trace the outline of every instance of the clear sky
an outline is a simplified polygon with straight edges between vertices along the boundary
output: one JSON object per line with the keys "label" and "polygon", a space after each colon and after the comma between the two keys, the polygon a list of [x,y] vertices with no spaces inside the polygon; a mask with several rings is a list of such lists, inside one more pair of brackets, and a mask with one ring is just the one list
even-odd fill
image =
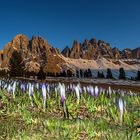
{"label": "clear sky", "polygon": [[74,39],[78,39],[81,43],[84,39],[90,39],[95,36],[98,39],[102,39],[110,43],[112,47],[117,47],[121,49],[126,48],[135,48],[140,46],[140,0],[0,0],[0,49],[2,49],[7,42],[12,40],[14,36],[20,33],[27,35],[30,39],[32,35],[39,35],[45,38],[49,43],[55,47],[59,48],[61,50],[67,45],[71,48]]}

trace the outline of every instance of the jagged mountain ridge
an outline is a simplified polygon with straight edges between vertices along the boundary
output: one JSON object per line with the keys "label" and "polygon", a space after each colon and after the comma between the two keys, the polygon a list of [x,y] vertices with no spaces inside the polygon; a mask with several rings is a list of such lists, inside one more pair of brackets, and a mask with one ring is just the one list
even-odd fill
{"label": "jagged mountain ridge", "polygon": [[9,61],[11,57],[13,52],[16,51],[21,53],[21,56],[25,65],[25,70],[31,72],[37,73],[40,71],[41,67],[46,74],[48,72],[53,73],[60,73],[63,68],[64,70],[66,66],[65,65],[64,61],[60,56],[59,50],[56,48],[55,48],[48,44],[48,43],[44,38],[40,37],[33,36],[31,40],[28,39],[25,35],[21,34],[20,34],[16,36],[11,42],[7,43],[2,51],[0,51],[0,68],[3,70],[9,70]]}
{"label": "jagged mountain ridge", "polygon": [[[94,38],[90,40],[91,41],[85,40],[82,44],[77,41],[74,41],[73,46],[71,49],[67,47],[60,53],[58,49],[51,46],[44,38],[35,36],[33,36],[30,41],[25,35],[21,34],[19,34],[11,41],[7,43],[4,47],[4,49],[0,51],[0,69],[3,70],[8,71],[10,66],[9,61],[11,57],[13,52],[16,51],[21,53],[21,56],[25,65],[25,71],[33,72],[37,74],[42,68],[45,73],[51,73],[58,74],[64,70],[68,70],[75,74],[76,70],[79,69],[87,69],[89,68],[93,70],[95,69],[97,70],[101,70],[109,68],[118,70],[120,67],[124,67],[124,69],[129,70],[139,70],[140,68],[140,48],[134,49],[135,50],[126,49],[123,51],[118,50],[120,49],[115,48],[111,48],[109,44],[104,41],[100,40],[98,41]],[[136,59],[136,60],[131,59],[134,58]],[[127,60],[130,59],[132,60],[130,61]],[[121,60],[124,59],[123,61]]]}
{"label": "jagged mountain ridge", "polygon": [[82,43],[80,43],[76,40],[75,40],[71,49],[67,46],[62,52],[62,54],[66,57],[68,57],[76,59],[80,58],[85,59],[91,60],[92,59],[96,60],[97,59],[101,57],[112,59],[140,59],[140,47],[132,50],[127,48],[122,51],[121,51],[117,48],[111,48],[110,44],[105,42],[106,41],[98,40],[98,41],[94,38],[90,40],[87,40],[87,39]]}

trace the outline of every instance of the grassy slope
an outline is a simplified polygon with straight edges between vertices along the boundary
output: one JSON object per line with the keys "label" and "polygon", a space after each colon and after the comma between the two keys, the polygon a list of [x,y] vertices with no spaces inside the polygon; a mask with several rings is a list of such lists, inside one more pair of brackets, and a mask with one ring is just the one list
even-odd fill
{"label": "grassy slope", "polygon": [[28,94],[22,94],[17,91],[17,95],[15,99],[9,94],[1,90],[0,94],[1,98],[0,103],[0,139],[30,139],[35,140],[44,139],[55,140],[53,139],[61,140],[66,139],[66,140],[70,139],[74,140],[99,139],[121,140],[122,139],[140,139],[140,137],[138,134],[138,125],[140,125],[140,96],[136,96],[132,97],[125,95],[124,97],[127,103],[126,110],[123,119],[123,123],[120,123],[118,107],[113,103],[114,97],[108,98],[103,95],[98,98],[95,98],[86,94],[83,94],[79,104],[77,102],[76,95],[72,94],[67,95],[67,99],[66,103],[68,108],[70,117],[66,119],[63,118],[63,110],[60,103],[60,98],[53,92],[47,101],[47,107],[44,111],[43,107],[40,93],[35,94],[34,106],[32,107],[29,99]]}

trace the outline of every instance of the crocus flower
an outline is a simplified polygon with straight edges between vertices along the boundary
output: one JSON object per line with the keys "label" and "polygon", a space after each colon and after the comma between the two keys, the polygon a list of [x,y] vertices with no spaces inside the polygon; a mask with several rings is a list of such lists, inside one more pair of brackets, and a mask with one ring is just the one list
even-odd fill
{"label": "crocus flower", "polygon": [[80,85],[80,82],[77,86],[79,90],[79,91],[82,95],[82,89]]}
{"label": "crocus flower", "polygon": [[3,88],[6,89],[8,88],[8,85],[6,83]]}
{"label": "crocus flower", "polygon": [[91,96],[94,96],[94,90],[93,86],[89,86],[89,89]]}
{"label": "crocus flower", "polygon": [[57,87],[56,86],[55,89],[55,93],[57,97],[58,91]]}
{"label": "crocus flower", "polygon": [[45,84],[42,84],[42,96],[43,98],[44,110],[46,106],[46,93],[47,93]]}
{"label": "crocus flower", "polygon": [[124,102],[124,111],[126,111],[126,100],[124,100],[123,104]]}
{"label": "crocus flower", "polygon": [[63,109],[64,113],[64,117],[68,117],[69,119],[69,115],[68,110],[66,106],[66,101],[65,103],[66,98],[65,91],[66,93],[65,89],[65,85],[64,84],[60,84],[59,82],[59,87],[58,85],[60,95],[61,97],[61,102]]}
{"label": "crocus flower", "polygon": [[47,94],[49,99],[50,95],[50,85],[48,83],[47,88],[47,93],[49,94]]}
{"label": "crocus flower", "polygon": [[99,90],[97,86],[95,86],[95,97],[98,97],[99,93]]}
{"label": "crocus flower", "polygon": [[10,84],[7,86],[7,91],[9,94],[12,90],[12,88]]}
{"label": "crocus flower", "polygon": [[80,94],[79,87],[78,84],[75,88],[75,92],[77,97],[78,104],[80,99]]}
{"label": "crocus flower", "polygon": [[34,87],[33,84],[29,83],[29,97],[31,101],[31,105],[33,106],[32,98],[33,98]]}
{"label": "crocus flower", "polygon": [[110,97],[111,97],[112,91],[111,87],[109,86],[108,92]]}
{"label": "crocus flower", "polygon": [[36,83],[36,87],[38,91],[39,89],[39,83]]}
{"label": "crocus flower", "polygon": [[57,88],[61,98],[62,107],[64,103],[66,98],[65,95],[65,87],[63,83],[63,85],[60,83],[59,82],[58,88]]}
{"label": "crocus flower", "polygon": [[119,104],[118,102],[119,106],[120,116],[120,121],[122,124],[123,116],[123,105],[124,107],[123,103],[122,98],[119,98]]}
{"label": "crocus flower", "polygon": [[13,97],[15,97],[16,84],[16,80],[13,84],[13,89],[12,87],[13,91],[12,90],[13,93]]}
{"label": "crocus flower", "polygon": [[86,88],[86,89],[88,93],[90,93],[90,89],[88,85]]}
{"label": "crocus flower", "polygon": [[62,106],[64,103],[66,98],[65,93],[65,85],[63,83],[61,86],[60,84],[60,90],[61,100]]}
{"label": "crocus flower", "polygon": [[69,86],[69,90],[72,91],[73,89],[73,85],[71,83]]}
{"label": "crocus flower", "polygon": [[22,92],[26,92],[26,84],[24,82],[21,86],[21,89],[24,91]]}
{"label": "crocus flower", "polygon": [[85,94],[86,92],[86,87],[84,85],[83,90]]}

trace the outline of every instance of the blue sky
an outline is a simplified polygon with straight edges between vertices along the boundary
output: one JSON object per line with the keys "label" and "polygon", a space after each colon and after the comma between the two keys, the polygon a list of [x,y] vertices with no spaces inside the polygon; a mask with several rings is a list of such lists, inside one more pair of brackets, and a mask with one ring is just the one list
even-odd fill
{"label": "blue sky", "polygon": [[67,45],[71,48],[74,39],[78,39],[81,43],[84,39],[90,39],[95,36],[98,39],[102,39],[110,43],[112,47],[117,47],[121,49],[128,48],[132,49],[140,46],[140,0],[20,0],[1,0],[0,3],[0,49],[2,49],[7,42],[12,40],[14,36],[20,33],[24,34],[30,38],[34,35],[39,35],[45,38],[49,43],[55,47],[59,48],[61,50]]}

